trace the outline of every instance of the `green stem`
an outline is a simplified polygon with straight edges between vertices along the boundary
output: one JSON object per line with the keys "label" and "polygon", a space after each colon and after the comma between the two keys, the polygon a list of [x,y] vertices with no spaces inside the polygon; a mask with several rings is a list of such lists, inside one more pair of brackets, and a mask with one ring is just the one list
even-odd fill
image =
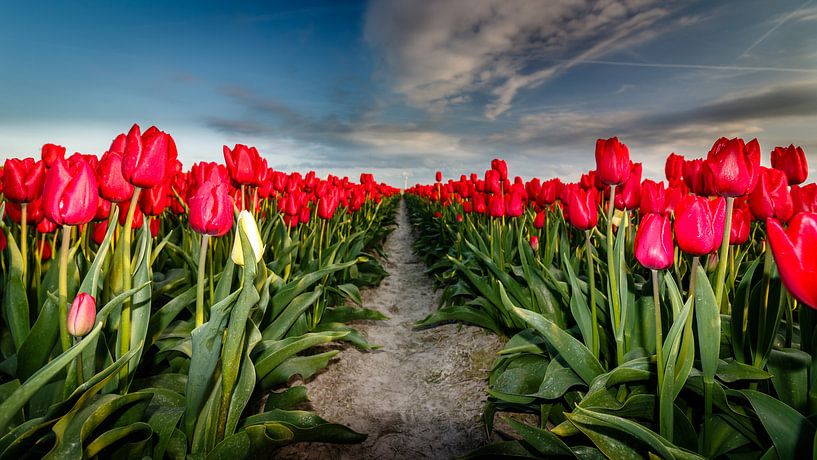
{"label": "green stem", "polygon": [[60,339],[63,352],[70,348],[71,344],[70,337],[67,328],[68,305],[67,301],[68,291],[68,277],[67,273],[71,235],[71,227],[65,224],[62,228],[62,235],[60,252],[58,290],[59,296],[59,323]]}
{"label": "green stem", "polygon": [[593,260],[591,238],[591,234],[590,230],[585,230],[586,240],[586,246],[588,273],[589,289],[589,297],[591,310],[592,330],[592,350],[593,354],[597,359],[599,358],[600,342],[598,327],[598,320],[596,303],[595,298],[595,274]]}
{"label": "green stem", "polygon": [[726,305],[722,304],[725,280],[726,268],[728,260],[733,206],[734,206],[734,197],[726,197],[726,209],[725,222],[722,242],[719,255],[715,291],[716,305],[719,306],[721,313],[728,314],[729,312],[728,301]]}
{"label": "green stem", "polygon": [[197,299],[196,306],[195,327],[198,327],[204,324],[204,291],[205,285],[204,281],[206,269],[206,261],[210,236],[207,234],[202,234],[199,255],[197,279]]}
{"label": "green stem", "polygon": [[[132,223],[141,190],[139,187],[134,187],[122,235],[123,246],[122,257],[123,292],[130,290],[132,284],[131,263]],[[130,345],[131,325],[131,309],[132,303],[130,297],[122,303],[120,318],[119,342],[119,356],[123,356],[128,353]],[[125,362],[119,374],[120,380],[119,384],[121,389],[127,388],[127,382],[130,371],[129,368],[129,363]]]}
{"label": "green stem", "polygon": [[608,278],[610,285],[610,293],[612,309],[613,323],[613,331],[616,343],[616,351],[617,365],[624,363],[623,337],[621,337],[619,332],[620,324],[620,306],[619,291],[617,282],[614,252],[613,231],[613,224],[612,219],[614,211],[614,202],[616,185],[611,185],[607,214],[607,246]]}
{"label": "green stem", "polygon": [[[656,364],[657,366],[657,393],[659,401],[662,401],[661,395],[663,386],[664,370],[662,345],[663,341],[661,313],[658,270],[652,269],[653,298],[655,317]],[[667,439],[672,440],[672,434],[668,427],[664,423],[665,419],[664,414],[660,414],[659,418],[660,422],[660,434]],[[667,410],[664,406],[660,405],[660,411]],[[672,406],[668,409],[672,411]]]}
{"label": "green stem", "polygon": [[24,285],[28,286],[27,279],[27,268],[28,264],[27,249],[27,203],[21,203],[21,223],[20,246],[22,261],[22,277]]}

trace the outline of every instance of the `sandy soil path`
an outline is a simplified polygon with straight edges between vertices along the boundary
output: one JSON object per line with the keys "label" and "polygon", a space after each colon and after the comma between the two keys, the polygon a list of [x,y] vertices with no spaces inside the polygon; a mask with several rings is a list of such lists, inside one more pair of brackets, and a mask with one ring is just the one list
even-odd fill
{"label": "sandy soil path", "polygon": [[382,311],[390,320],[361,322],[355,325],[374,344],[382,346],[380,350],[368,353],[349,349],[340,354],[339,360],[307,383],[312,409],[327,420],[344,424],[359,432],[368,433],[368,439],[360,445],[309,444],[290,446],[278,452],[276,457],[308,459],[319,458],[367,459],[413,458],[454,458],[486,443],[485,429],[480,420],[485,398],[487,372],[501,344],[498,338],[478,328],[451,324],[420,331],[413,329],[414,323],[436,309],[438,299],[431,282],[423,273],[425,267],[412,251],[412,230],[406,214],[405,203],[400,205],[397,228],[386,243],[385,251],[389,258],[384,264],[390,274],[379,287],[363,293],[364,306]]}

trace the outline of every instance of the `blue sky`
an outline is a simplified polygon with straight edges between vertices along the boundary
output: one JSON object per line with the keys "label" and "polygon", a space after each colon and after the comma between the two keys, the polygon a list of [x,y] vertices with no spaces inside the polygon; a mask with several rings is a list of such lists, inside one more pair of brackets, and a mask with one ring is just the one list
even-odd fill
{"label": "blue sky", "polygon": [[644,162],[646,176],[661,177],[664,157],[672,151],[691,157],[703,156],[718,136],[759,138],[767,164],[769,151],[776,145],[801,144],[809,157],[812,175],[817,171],[817,1],[670,2],[653,0],[564,1],[526,0],[465,0],[430,2],[391,0],[361,2],[339,1],[317,2],[177,2],[156,7],[146,2],[58,2],[48,3],[0,1],[0,156],[37,156],[43,142],[61,143],[71,151],[102,154],[115,136],[137,122],[145,128],[153,124],[175,136],[185,166],[201,160],[221,161],[222,144],[255,144],[275,169],[356,175],[365,171],[398,186],[407,171],[410,182],[430,182],[438,168],[449,177],[485,169],[492,157],[506,158],[513,174],[574,180],[592,166],[595,138],[617,135],[630,146],[632,159]]}

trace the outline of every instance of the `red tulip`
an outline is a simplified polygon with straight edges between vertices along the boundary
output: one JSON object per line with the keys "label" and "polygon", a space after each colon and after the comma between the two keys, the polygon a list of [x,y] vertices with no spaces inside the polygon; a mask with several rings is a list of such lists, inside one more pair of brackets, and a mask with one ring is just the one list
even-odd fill
{"label": "red tulip", "polygon": [[504,196],[496,194],[490,196],[488,207],[489,215],[492,217],[504,217],[505,213],[505,209]]}
{"label": "red tulip", "polygon": [[704,159],[692,159],[694,160],[685,161],[683,165],[683,180],[689,190],[696,194],[705,195],[704,178],[703,174],[704,164]]}
{"label": "red tulip", "polygon": [[0,228],[0,253],[2,252],[6,249],[7,245],[7,238],[2,228]]}
{"label": "red tulip", "polygon": [[441,182],[442,180],[442,173],[441,171],[437,171],[435,175],[436,181],[437,182]]}
{"label": "red tulip", "polygon": [[107,232],[108,225],[108,221],[105,220],[98,222],[93,225],[92,235],[92,239],[97,245],[101,245],[103,243],[105,236]]}
{"label": "red tulip", "polygon": [[725,201],[721,198],[710,200],[706,198],[694,195],[687,195],[680,203],[675,212],[674,232],[677,243],[680,249],[687,253],[698,256],[709,254],[720,247],[723,237],[723,232],[725,221]]}
{"label": "red tulip", "polygon": [[591,189],[587,191],[575,185],[568,193],[567,213],[569,222],[578,229],[583,230],[587,230],[595,227],[598,221],[598,211],[597,194],[596,189]]}
{"label": "red tulip", "polygon": [[228,172],[234,183],[241,185],[252,185],[258,183],[258,178],[266,169],[266,165],[263,164],[260,155],[255,147],[251,147],[241,144],[236,144],[232,150],[225,145],[223,148],[223,152]]}
{"label": "red tulip", "polygon": [[491,162],[491,169],[495,171],[499,174],[499,179],[504,182],[508,180],[508,169],[507,165],[505,161],[500,159],[493,159]]}
{"label": "red tulip", "polygon": [[684,177],[683,170],[685,160],[683,156],[672,153],[666,158],[665,169],[665,174],[668,182],[678,181]]}
{"label": "red tulip", "polygon": [[122,153],[112,150],[105,153],[100,160],[96,170],[100,196],[112,202],[116,203],[130,199],[134,190],[134,186],[124,178],[122,171]]}
{"label": "red tulip", "polygon": [[652,213],[654,214],[647,214],[640,222],[636,233],[634,253],[636,258],[642,266],[655,270],[662,270],[668,268],[673,264],[674,252],[670,219],[666,215]]}
{"label": "red tulip", "polygon": [[139,197],[139,206],[143,213],[148,216],[159,216],[170,204],[170,182],[161,182],[153,187],[143,191]]}
{"label": "red tulip", "polygon": [[176,149],[172,137],[152,126],[142,134],[138,125],[134,124],[128,134],[122,160],[122,174],[125,179],[135,186],[143,188],[151,188],[162,182],[165,178],[168,159],[176,157]]}
{"label": "red tulip", "polygon": [[597,139],[595,154],[596,164],[596,173],[599,179],[606,185],[616,185],[621,184],[626,181],[629,176],[631,164],[629,156],[629,151],[626,145],[619,142],[617,136],[609,139]]}
{"label": "red tulip", "polygon": [[741,196],[751,192],[757,180],[760,161],[760,148],[756,138],[744,146],[744,140],[737,138],[732,139],[720,138],[713,146],[708,154],[705,166],[711,173],[714,179],[715,192],[719,195],[729,197]]}
{"label": "red tulip", "polygon": [[813,308],[817,308],[817,262],[817,213],[800,213],[792,218],[788,228],[784,230],[779,222],[773,218],[766,221],[767,227],[768,239],[783,282],[785,286],[793,296],[801,302]]}
{"label": "red tulip", "polygon": [[50,168],[57,159],[63,159],[66,152],[66,148],[62,146],[48,143],[43,145],[41,151],[41,159],[45,164],[47,168]]}
{"label": "red tulip", "polygon": [[534,235],[533,234],[530,238],[530,245],[533,250],[533,251],[537,251],[539,248],[539,240],[538,236]]}
{"label": "red tulip", "polygon": [[518,217],[522,215],[524,211],[524,205],[522,193],[516,190],[506,195],[507,202],[506,203],[506,215],[509,217]]}
{"label": "red tulip", "polygon": [[39,198],[42,191],[45,174],[45,163],[41,161],[36,161],[32,158],[19,159],[11,158],[5,161],[4,171],[2,180],[3,184],[2,190],[7,200],[18,203],[29,203]]}
{"label": "red tulip", "polygon": [[57,159],[46,175],[43,187],[43,212],[46,217],[59,225],[76,225],[88,223],[94,218],[97,209],[98,195],[98,189],[94,172],[86,162],[80,159],[69,162],[61,159]]}
{"label": "red tulip", "polygon": [[[118,219],[120,226],[125,226],[130,205],[130,201],[125,201],[118,203],[119,210]],[[138,205],[134,209],[133,217],[131,221],[131,228],[141,228],[143,224],[144,218],[143,214]]]}
{"label": "red tulip", "polygon": [[337,190],[333,188],[332,192],[328,192],[319,198],[317,212],[319,218],[326,220],[332,219],[339,205],[339,200]]}
{"label": "red tulip", "polygon": [[79,337],[87,335],[93,328],[96,318],[96,302],[93,296],[83,292],[76,296],[69,310],[67,320],[67,330],[72,336]]}
{"label": "red tulip", "polygon": [[755,188],[749,195],[749,207],[756,219],[763,220],[773,217],[785,222],[793,215],[793,203],[791,195],[788,188],[786,176],[782,171],[775,169],[761,167],[759,179]]}
{"label": "red tulip", "polygon": [[494,170],[486,170],[485,177],[485,185],[486,191],[495,194],[501,193],[502,189],[501,184],[500,185],[501,179],[499,173]]}
{"label": "red tulip", "polygon": [[793,144],[788,147],[776,147],[771,153],[771,164],[773,168],[783,171],[787,177],[788,185],[797,185],[802,183],[807,179],[808,173],[808,165],[806,157],[802,147],[795,147]]}
{"label": "red tulip", "polygon": [[110,201],[100,197],[98,201],[96,212],[93,221],[99,221],[106,220],[110,213],[112,205]]}
{"label": "red tulip", "polygon": [[619,209],[633,209],[639,206],[640,198],[640,192],[642,169],[641,163],[634,163],[631,168],[627,179],[616,193],[615,198],[615,206]]}
{"label": "red tulip", "polygon": [[747,242],[750,234],[751,214],[748,209],[735,206],[733,209],[732,220],[730,230],[730,245],[741,245]]}
{"label": "red tulip", "polygon": [[797,185],[791,187],[790,192],[792,197],[794,213],[803,212],[817,212],[817,184],[812,183],[801,187]]}
{"label": "red tulip", "polygon": [[462,222],[463,220],[463,215],[458,213],[455,218],[457,222]]}
{"label": "red tulip", "polygon": [[539,211],[536,215],[533,222],[533,226],[538,229],[540,229],[544,227],[545,221],[545,212],[543,211]]}
{"label": "red tulip", "polygon": [[646,215],[652,213],[665,213],[665,201],[666,193],[663,182],[655,182],[646,178],[641,184],[640,199],[640,206],[639,211],[640,215]]}

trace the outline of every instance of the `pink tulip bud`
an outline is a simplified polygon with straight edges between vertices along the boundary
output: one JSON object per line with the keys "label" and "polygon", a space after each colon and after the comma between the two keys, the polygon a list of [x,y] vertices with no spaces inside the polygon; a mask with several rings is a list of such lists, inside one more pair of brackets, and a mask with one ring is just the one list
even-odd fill
{"label": "pink tulip bud", "polygon": [[87,335],[93,328],[96,318],[96,302],[93,296],[86,293],[80,293],[74,300],[70,308],[67,319],[67,329],[70,334],[76,337],[81,337]]}

